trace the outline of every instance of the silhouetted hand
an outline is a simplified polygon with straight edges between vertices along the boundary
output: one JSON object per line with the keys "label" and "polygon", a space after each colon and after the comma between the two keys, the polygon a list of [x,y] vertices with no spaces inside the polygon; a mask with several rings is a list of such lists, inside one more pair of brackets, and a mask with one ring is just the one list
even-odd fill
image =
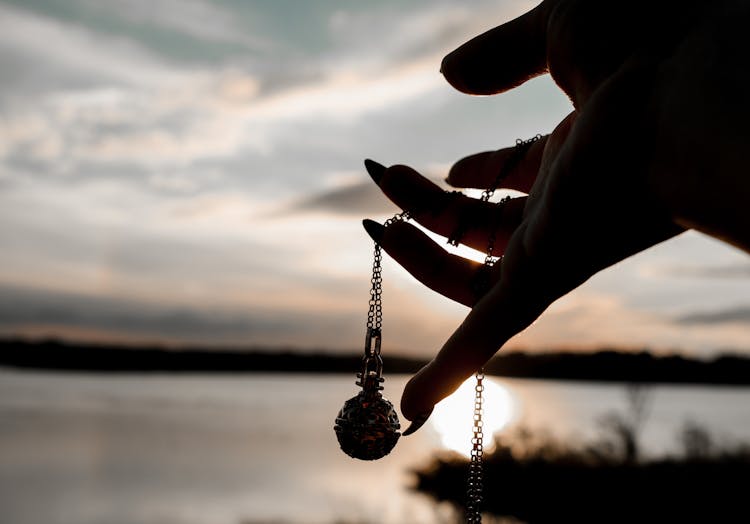
{"label": "silhouetted hand", "polygon": [[[497,94],[547,71],[572,100],[574,109],[551,134],[534,143],[501,184],[529,194],[499,206],[462,196],[447,200],[443,191],[409,167],[367,163],[368,170],[385,194],[426,228],[449,237],[467,215],[475,218],[460,241],[484,252],[491,234],[496,233],[495,253],[505,256],[493,269],[490,290],[478,299],[473,284],[482,265],[448,253],[411,224],[399,222],[384,230],[369,220],[364,224],[375,240],[417,279],[447,297],[473,308],[441,350],[406,386],[401,405],[405,418],[423,420],[433,407],[489,359],[506,341],[532,323],[550,304],[604,268],[693,227],[750,251],[750,175],[744,158],[750,147],[749,53],[743,36],[750,18],[748,1],[652,1],[549,0],[522,16],[469,41],[444,59],[441,70],[453,87],[470,94]],[[447,182],[458,187],[485,188],[492,184],[513,153],[513,147],[466,157],[452,167]]]}

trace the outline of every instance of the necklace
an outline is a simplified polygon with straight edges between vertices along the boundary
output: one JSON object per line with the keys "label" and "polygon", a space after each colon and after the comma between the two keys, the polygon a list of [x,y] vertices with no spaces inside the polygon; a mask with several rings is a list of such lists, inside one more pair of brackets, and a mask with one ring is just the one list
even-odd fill
{"label": "necklace", "polygon": [[[375,244],[364,352],[356,383],[362,390],[355,396],[346,401],[336,417],[334,429],[342,451],[351,457],[363,460],[376,460],[390,453],[401,436],[398,416],[392,403],[382,396],[383,364],[381,353],[382,331],[382,247],[376,242]],[[468,524],[480,524],[482,519],[481,510],[483,483],[483,445],[484,371],[481,367],[475,374],[476,381],[473,414],[473,422],[465,515]],[[517,140],[513,154],[503,167],[490,188],[484,189],[480,201],[488,202],[502,181],[518,163],[531,145],[542,137],[537,135],[528,140]],[[477,297],[481,297],[489,288],[491,268],[503,258],[494,256],[494,249],[497,224],[497,219],[489,236],[484,263],[474,284]],[[474,217],[462,217],[456,229],[447,241],[454,246],[458,245],[464,234],[475,222]],[[409,219],[409,212],[405,211],[387,220],[382,226],[386,228],[393,223]],[[507,196],[496,203],[500,208],[511,198]],[[454,192],[449,196],[461,193]]]}
{"label": "necklace", "polygon": [[[482,520],[481,509],[483,485],[483,409],[484,405],[483,390],[484,371],[481,367],[475,374],[476,383],[475,392],[472,437],[471,441],[472,445],[467,483],[467,496],[465,517],[468,524],[480,524]],[[494,257],[495,239],[498,219],[504,204],[510,200],[511,196],[505,196],[496,204],[500,209],[496,216],[495,223],[488,238],[485,260],[475,283],[476,296],[480,297],[489,290],[491,281],[490,277],[491,269],[503,256]],[[485,189],[479,199],[483,202],[488,202],[504,178],[515,168],[532,144],[540,139],[542,135],[537,135],[527,140],[517,139],[513,154],[504,165],[491,186]],[[459,223],[457,230],[449,239],[450,244],[457,245],[467,228],[471,224]]]}
{"label": "necklace", "polygon": [[[393,404],[381,395],[384,380],[382,376],[383,362],[381,355],[382,327],[382,247],[376,243],[374,249],[373,263],[364,352],[356,383],[362,390],[354,397],[346,401],[336,417],[334,429],[341,448],[349,456],[363,460],[376,460],[390,453],[400,437],[400,423]],[[408,211],[396,215],[383,224],[387,227],[395,222],[408,219]]]}

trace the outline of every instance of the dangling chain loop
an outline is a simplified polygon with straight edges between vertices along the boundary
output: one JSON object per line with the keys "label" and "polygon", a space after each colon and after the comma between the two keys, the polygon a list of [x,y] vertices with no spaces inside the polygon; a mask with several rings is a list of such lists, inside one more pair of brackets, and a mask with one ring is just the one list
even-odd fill
{"label": "dangling chain loop", "polygon": [[531,146],[534,143],[543,138],[539,133],[533,137],[527,140],[517,139],[512,155],[505,163],[491,186],[484,190],[481,196],[480,201],[487,202],[492,197],[495,191],[499,186],[503,179],[507,177],[511,171],[515,168]]}
{"label": "dangling chain loop", "polygon": [[[502,182],[517,166],[528,150],[533,144],[543,137],[538,134],[528,140],[517,139],[515,147],[511,155],[502,167],[492,184],[484,190],[480,198],[481,202],[488,202]],[[448,238],[448,244],[456,246],[460,243],[461,239],[469,227],[476,221],[476,217],[472,216],[465,216],[460,219],[455,230],[451,234]],[[506,197],[501,201],[497,205],[501,205],[510,198]],[[452,192],[448,194],[452,196],[461,194],[459,192]],[[494,231],[491,241],[494,245]]]}
{"label": "dangling chain loop", "polygon": [[382,269],[381,265],[382,259],[381,246],[376,243],[374,249],[373,266],[372,271],[370,297],[367,322],[366,327],[373,329],[380,329],[382,326],[382,302],[381,298],[382,292]]}
{"label": "dangling chain loop", "polygon": [[[376,242],[374,249],[373,268],[372,272],[370,296],[367,324],[367,328],[379,331],[382,327],[382,302],[381,298],[382,292],[382,266],[381,268],[382,257],[381,246]],[[384,222],[383,227],[386,228],[394,223],[408,220],[410,215],[408,211],[403,211]]]}
{"label": "dangling chain loop", "polygon": [[[381,355],[382,323],[382,248],[377,242],[374,248],[373,265],[371,281],[371,285],[364,352],[361,371],[358,375],[359,380],[356,384],[363,387],[367,393],[375,393],[383,389],[380,385],[383,381],[382,376],[382,369],[383,363]],[[410,214],[406,210],[387,220],[384,224],[386,228],[396,222],[408,220]]]}

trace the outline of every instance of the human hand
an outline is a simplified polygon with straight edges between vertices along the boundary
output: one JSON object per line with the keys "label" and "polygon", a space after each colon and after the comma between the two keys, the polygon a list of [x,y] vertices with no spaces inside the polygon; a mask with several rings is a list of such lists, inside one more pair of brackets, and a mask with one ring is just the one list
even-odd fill
{"label": "human hand", "polygon": [[[700,227],[719,236],[730,220],[712,221],[713,214],[691,202],[706,191],[701,187],[703,168],[710,165],[719,188],[737,178],[732,169],[741,164],[737,151],[719,141],[728,133],[743,129],[744,120],[732,121],[720,99],[696,105],[701,86],[721,80],[730,85],[738,79],[700,73],[714,64],[695,60],[715,38],[717,29],[735,17],[725,16],[738,2],[662,2],[655,8],[647,2],[612,3],[593,0],[549,0],[523,16],[475,38],[443,59],[442,73],[457,89],[474,94],[499,93],[547,71],[573,101],[574,111],[549,135],[534,144],[502,183],[504,187],[529,193],[500,207],[461,196],[447,201],[442,191],[411,168],[367,163],[368,170],[385,194],[427,228],[449,237],[465,215],[478,217],[461,241],[483,252],[497,223],[495,253],[505,256],[492,270],[490,290],[477,301],[472,284],[482,265],[445,252],[418,229],[406,223],[395,223],[386,230],[366,221],[368,232],[388,253],[419,280],[441,294],[473,308],[436,357],[407,384],[401,406],[405,418],[423,421],[434,405],[486,362],[506,341],[532,323],[551,303],[606,267],[679,233],[685,227]],[[484,188],[492,183],[512,154],[512,148],[470,156],[453,165],[447,181],[454,186]],[[718,117],[726,127],[718,136],[706,136],[706,125],[712,133]],[[731,160],[718,165],[714,145]],[[706,16],[713,15],[715,26],[705,27]],[[687,88],[679,83],[686,78],[692,82]]]}

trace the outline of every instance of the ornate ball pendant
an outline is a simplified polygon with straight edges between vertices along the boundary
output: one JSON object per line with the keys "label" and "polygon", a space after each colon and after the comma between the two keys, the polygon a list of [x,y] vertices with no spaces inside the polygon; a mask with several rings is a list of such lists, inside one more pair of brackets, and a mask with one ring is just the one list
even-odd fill
{"label": "ornate ball pendant", "polygon": [[360,460],[377,460],[390,453],[396,444],[400,436],[400,425],[397,414],[391,402],[381,396],[379,392],[368,392],[364,389],[356,396],[346,401],[336,417],[334,428],[341,448],[347,455]]}

